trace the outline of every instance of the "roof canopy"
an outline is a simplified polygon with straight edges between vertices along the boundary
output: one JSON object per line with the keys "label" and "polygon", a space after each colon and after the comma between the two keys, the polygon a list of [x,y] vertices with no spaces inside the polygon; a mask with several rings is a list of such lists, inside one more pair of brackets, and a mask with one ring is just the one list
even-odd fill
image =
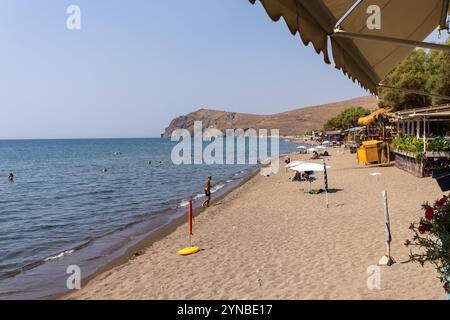
{"label": "roof canopy", "polygon": [[396,116],[394,114],[390,112],[390,110],[382,108],[375,111],[371,114],[365,117],[363,117],[359,118],[358,123],[359,126],[363,126],[374,125],[378,121],[381,119],[389,119]]}
{"label": "roof canopy", "polygon": [[431,107],[412,109],[403,111],[395,112],[399,122],[400,121],[402,122],[405,121],[423,119],[429,119],[444,120],[444,119],[448,120],[450,117],[450,105],[445,105],[441,106]]}
{"label": "roof canopy", "polygon": [[[305,45],[312,43],[317,53],[323,53],[325,62],[330,63],[328,48],[330,38],[333,58],[336,68],[340,69],[352,79],[373,93],[377,93],[377,87],[392,69],[410,54],[415,46],[407,46],[392,42],[383,42],[368,40],[366,36],[382,37],[392,39],[401,39],[411,41],[422,41],[447,18],[449,0],[313,0],[259,0],[273,21],[278,21],[282,16],[293,36],[298,32]],[[370,5],[377,5],[381,10],[381,29],[369,30],[367,20],[370,16],[367,11]],[[254,4],[257,0],[248,0]],[[349,33],[356,35],[348,37]]]}

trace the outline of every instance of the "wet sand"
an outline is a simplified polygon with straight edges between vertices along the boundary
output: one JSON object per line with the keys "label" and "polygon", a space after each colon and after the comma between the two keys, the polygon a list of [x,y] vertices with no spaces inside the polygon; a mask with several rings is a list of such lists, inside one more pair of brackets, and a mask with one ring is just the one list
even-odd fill
{"label": "wet sand", "polygon": [[[435,270],[429,266],[423,268],[418,264],[407,263],[409,251],[402,243],[412,236],[408,226],[422,215],[420,205],[425,201],[432,201],[443,194],[432,178],[419,179],[394,167],[365,167],[357,164],[355,155],[345,154],[339,149],[333,149],[328,160],[329,169],[330,207],[326,208],[325,195],[308,195],[309,183],[290,182],[292,171],[286,173],[283,167],[276,176],[268,177],[258,175],[225,196],[195,218],[193,243],[202,248],[201,252],[189,257],[178,256],[177,251],[187,245],[186,224],[180,226],[146,248],[145,253],[127,262],[98,275],[80,290],[62,297],[68,299],[409,299],[444,299],[444,293]],[[367,288],[367,269],[376,264],[385,253],[383,208],[381,194],[384,189],[388,192],[393,239],[392,254],[397,263],[390,267],[381,267],[381,290]],[[311,188],[323,188],[323,177],[320,172]],[[309,155],[293,155],[291,160],[306,159]],[[371,176],[375,172],[382,175]]]}

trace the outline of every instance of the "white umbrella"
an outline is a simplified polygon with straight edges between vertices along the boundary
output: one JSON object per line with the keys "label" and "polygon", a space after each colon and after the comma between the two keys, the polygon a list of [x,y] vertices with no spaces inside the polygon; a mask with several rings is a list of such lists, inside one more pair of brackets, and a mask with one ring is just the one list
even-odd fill
{"label": "white umbrella", "polygon": [[330,145],[333,143],[329,141],[325,141],[321,144],[324,145]]}
{"label": "white umbrella", "polygon": [[[289,168],[292,170],[300,172],[312,171],[315,172],[323,172],[324,170],[324,166],[323,164],[311,163],[303,163],[296,166]],[[327,166],[327,169],[331,168]]]}
{"label": "white umbrella", "polygon": [[302,164],[306,162],[303,161],[294,161],[290,163],[285,166],[285,168],[291,168]]}
{"label": "white umbrella", "polygon": [[327,149],[323,146],[315,146],[317,147],[313,147],[308,149],[307,150],[308,153],[319,152],[323,150],[325,150]]}

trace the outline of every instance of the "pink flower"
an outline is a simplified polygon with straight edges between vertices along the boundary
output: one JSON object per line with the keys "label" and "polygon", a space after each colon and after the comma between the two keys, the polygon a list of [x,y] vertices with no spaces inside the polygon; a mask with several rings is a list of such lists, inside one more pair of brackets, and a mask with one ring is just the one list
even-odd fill
{"label": "pink flower", "polygon": [[432,219],[433,221],[434,216],[434,212],[433,208],[429,207],[427,209],[426,207],[425,213],[425,217],[426,219],[431,221]]}
{"label": "pink flower", "polygon": [[418,232],[421,234],[424,234],[427,230],[426,231],[427,227],[423,224],[420,224],[418,228]]}
{"label": "pink flower", "polygon": [[444,196],[443,198],[437,200],[435,203],[436,206],[442,206],[446,204],[447,202],[447,197]]}

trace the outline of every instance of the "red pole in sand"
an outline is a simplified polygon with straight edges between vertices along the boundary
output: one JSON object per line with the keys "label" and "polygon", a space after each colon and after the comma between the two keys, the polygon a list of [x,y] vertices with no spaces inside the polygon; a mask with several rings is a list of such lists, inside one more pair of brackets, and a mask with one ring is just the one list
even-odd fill
{"label": "red pole in sand", "polygon": [[191,246],[191,237],[193,234],[193,207],[192,200],[193,199],[189,200],[188,213],[188,228],[189,242]]}

